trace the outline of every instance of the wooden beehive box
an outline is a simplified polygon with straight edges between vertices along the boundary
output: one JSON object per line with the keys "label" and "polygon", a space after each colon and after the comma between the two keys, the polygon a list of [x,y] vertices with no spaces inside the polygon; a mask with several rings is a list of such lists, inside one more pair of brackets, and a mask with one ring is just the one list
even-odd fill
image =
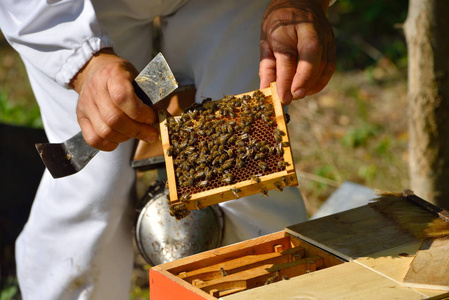
{"label": "wooden beehive box", "polygon": [[[187,300],[206,299],[240,300],[253,299],[267,300],[276,299],[443,299],[448,296],[449,286],[432,289],[428,289],[406,286],[403,282],[413,260],[419,251],[422,242],[401,230],[397,225],[368,206],[363,206],[345,212],[291,226],[283,231],[195,255],[153,267],[150,271],[150,298],[154,300],[183,299]],[[434,269],[435,273],[445,274],[446,267],[443,263],[439,269]]]}
{"label": "wooden beehive box", "polygon": [[264,89],[205,103],[204,105],[195,107],[176,118],[167,118],[163,111],[159,112],[162,145],[166,164],[170,201],[177,217],[182,217],[182,212],[201,208],[222,202],[258,193],[268,195],[268,191],[275,189],[281,190],[286,186],[297,186],[297,180],[283,108],[278,98],[275,83],[269,88]]}

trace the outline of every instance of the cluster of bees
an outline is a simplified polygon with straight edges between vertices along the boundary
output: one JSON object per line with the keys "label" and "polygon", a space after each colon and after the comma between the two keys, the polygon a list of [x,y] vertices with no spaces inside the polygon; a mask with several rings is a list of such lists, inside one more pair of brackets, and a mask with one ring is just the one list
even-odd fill
{"label": "cluster of bees", "polygon": [[[201,104],[195,104],[184,112],[181,116],[168,118],[166,123],[170,140],[170,145],[166,154],[172,157],[174,166],[178,196],[181,202],[189,201],[192,194],[250,179],[256,182],[260,182],[260,176],[284,170],[288,163],[283,160],[284,148],[290,145],[282,140],[286,133],[278,129],[272,102],[271,96],[266,96],[260,91],[255,91],[252,96],[246,95],[240,97],[228,96],[218,102],[207,99]],[[182,207],[182,203],[172,209],[172,214],[181,218],[185,216]],[[238,197],[239,189],[234,188],[230,190]],[[261,187],[261,193],[267,195],[267,190]],[[278,189],[282,189],[281,184]]]}

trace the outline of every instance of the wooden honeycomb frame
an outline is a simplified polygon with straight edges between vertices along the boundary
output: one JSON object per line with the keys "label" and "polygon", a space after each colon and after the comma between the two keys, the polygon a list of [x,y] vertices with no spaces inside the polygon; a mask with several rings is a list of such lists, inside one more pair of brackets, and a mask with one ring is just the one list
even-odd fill
{"label": "wooden honeycomb frame", "polygon": [[[211,189],[192,194],[188,200],[184,199],[181,202],[176,181],[176,176],[173,157],[168,155],[167,152],[171,145],[167,122],[166,112],[160,111],[159,116],[162,146],[165,158],[170,200],[172,207],[182,204],[182,209],[189,211],[202,208],[223,202],[236,199],[247,196],[260,193],[262,188],[268,191],[279,188],[280,183],[284,186],[297,186],[298,183],[292,154],[290,146],[284,146],[283,161],[288,163],[284,170],[264,175],[259,177],[260,182],[250,179]],[[289,142],[289,136],[283,108],[278,96],[275,83],[268,88],[260,90],[265,96],[271,96],[277,125],[277,128],[285,133],[282,137],[282,143]],[[244,95],[252,95],[254,91],[235,96],[240,98]],[[239,191],[237,195],[230,189],[238,189]]]}

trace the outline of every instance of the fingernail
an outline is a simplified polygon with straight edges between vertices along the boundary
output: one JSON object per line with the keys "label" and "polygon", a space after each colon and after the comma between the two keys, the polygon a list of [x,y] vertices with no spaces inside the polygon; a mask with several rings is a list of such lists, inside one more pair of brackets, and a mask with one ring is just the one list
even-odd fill
{"label": "fingernail", "polygon": [[149,143],[153,143],[157,141],[158,139],[158,135],[148,135],[148,137],[144,140]]}
{"label": "fingernail", "polygon": [[296,90],[295,90],[293,94],[293,98],[296,99],[300,99],[304,98],[306,94],[306,90],[304,88],[300,88]]}

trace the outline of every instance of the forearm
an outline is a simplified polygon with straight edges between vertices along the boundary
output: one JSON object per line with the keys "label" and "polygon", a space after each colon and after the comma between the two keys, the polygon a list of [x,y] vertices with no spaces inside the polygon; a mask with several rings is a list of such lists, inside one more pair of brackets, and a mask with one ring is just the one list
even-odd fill
{"label": "forearm", "polygon": [[94,54],[104,47],[111,47],[112,43],[108,37],[102,33],[96,19],[95,12],[90,2],[86,1],[62,1],[51,5],[44,1],[27,1],[1,0],[0,5],[0,27],[8,41],[20,54],[22,58],[32,64],[60,85],[68,87],[69,82]]}

